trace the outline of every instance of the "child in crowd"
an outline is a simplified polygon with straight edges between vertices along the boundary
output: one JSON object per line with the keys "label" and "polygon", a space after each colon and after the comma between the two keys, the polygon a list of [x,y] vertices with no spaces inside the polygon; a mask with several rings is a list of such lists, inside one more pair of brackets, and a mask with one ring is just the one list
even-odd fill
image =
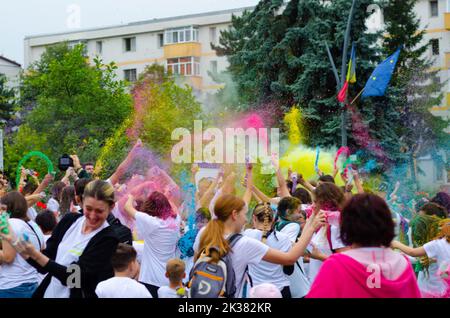
{"label": "child in crowd", "polygon": [[139,265],[136,259],[137,254],[133,247],[123,243],[119,243],[117,248],[111,259],[112,266],[114,270],[114,277],[99,283],[96,288],[95,292],[99,298],[153,298],[145,286],[136,281],[139,273]]}
{"label": "child in crowd", "polygon": [[187,294],[187,289],[183,285],[183,280],[186,276],[185,269],[185,264],[182,260],[178,259],[170,259],[167,263],[166,268],[166,272],[165,276],[169,279],[169,286],[161,286],[158,290],[158,298],[185,298]]}

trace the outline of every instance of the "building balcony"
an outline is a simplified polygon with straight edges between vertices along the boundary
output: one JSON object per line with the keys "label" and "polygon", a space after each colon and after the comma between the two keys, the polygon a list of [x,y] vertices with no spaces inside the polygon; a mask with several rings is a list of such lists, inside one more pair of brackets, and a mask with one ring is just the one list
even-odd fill
{"label": "building balcony", "polygon": [[445,28],[446,30],[450,30],[450,12],[446,12],[445,14],[444,12],[444,22]]}
{"label": "building balcony", "polygon": [[200,43],[196,42],[187,42],[189,43],[184,43],[168,44],[164,46],[164,58],[167,59],[172,58],[192,56],[195,57],[200,57],[201,55],[201,50],[202,48]]}

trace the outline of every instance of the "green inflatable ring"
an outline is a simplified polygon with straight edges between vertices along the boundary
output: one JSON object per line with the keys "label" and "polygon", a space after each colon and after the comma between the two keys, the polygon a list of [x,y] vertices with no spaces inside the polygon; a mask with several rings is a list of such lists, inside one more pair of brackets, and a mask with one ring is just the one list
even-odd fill
{"label": "green inflatable ring", "polygon": [[16,170],[16,183],[17,187],[20,181],[21,168],[26,161],[30,158],[36,156],[42,159],[46,162],[47,166],[48,173],[51,174],[55,174],[53,164],[49,158],[44,154],[41,152],[37,151],[33,151],[27,154],[20,160]]}

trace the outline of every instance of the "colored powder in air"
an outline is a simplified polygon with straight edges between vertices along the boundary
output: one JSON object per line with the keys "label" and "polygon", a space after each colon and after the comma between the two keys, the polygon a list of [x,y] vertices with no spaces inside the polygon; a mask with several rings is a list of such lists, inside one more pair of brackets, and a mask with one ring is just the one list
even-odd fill
{"label": "colored powder in air", "polygon": [[[281,158],[280,163],[281,168],[286,170],[291,167],[293,171],[303,175],[304,180],[316,179],[318,178],[315,167],[316,150],[302,146],[289,149]],[[334,157],[335,151],[320,150],[320,156],[318,164],[319,169],[325,174],[332,175],[333,173]],[[336,184],[341,185],[345,185],[338,173],[335,179]]]}
{"label": "colored powder in air", "polygon": [[290,111],[289,112],[285,114],[284,121],[288,129],[288,137],[289,141],[292,145],[296,145],[300,144],[301,140],[300,128],[299,127],[301,120],[301,115],[300,110],[296,107],[292,107]]}

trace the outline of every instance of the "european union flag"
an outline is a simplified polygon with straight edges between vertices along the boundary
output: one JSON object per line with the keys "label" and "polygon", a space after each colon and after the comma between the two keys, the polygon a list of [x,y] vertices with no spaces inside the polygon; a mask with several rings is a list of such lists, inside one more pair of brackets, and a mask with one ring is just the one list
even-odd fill
{"label": "european union flag", "polygon": [[362,97],[363,98],[371,96],[384,96],[386,90],[388,86],[395,68],[401,49],[400,47],[397,51],[380,64],[377,67],[373,72],[367,82],[363,92]]}

